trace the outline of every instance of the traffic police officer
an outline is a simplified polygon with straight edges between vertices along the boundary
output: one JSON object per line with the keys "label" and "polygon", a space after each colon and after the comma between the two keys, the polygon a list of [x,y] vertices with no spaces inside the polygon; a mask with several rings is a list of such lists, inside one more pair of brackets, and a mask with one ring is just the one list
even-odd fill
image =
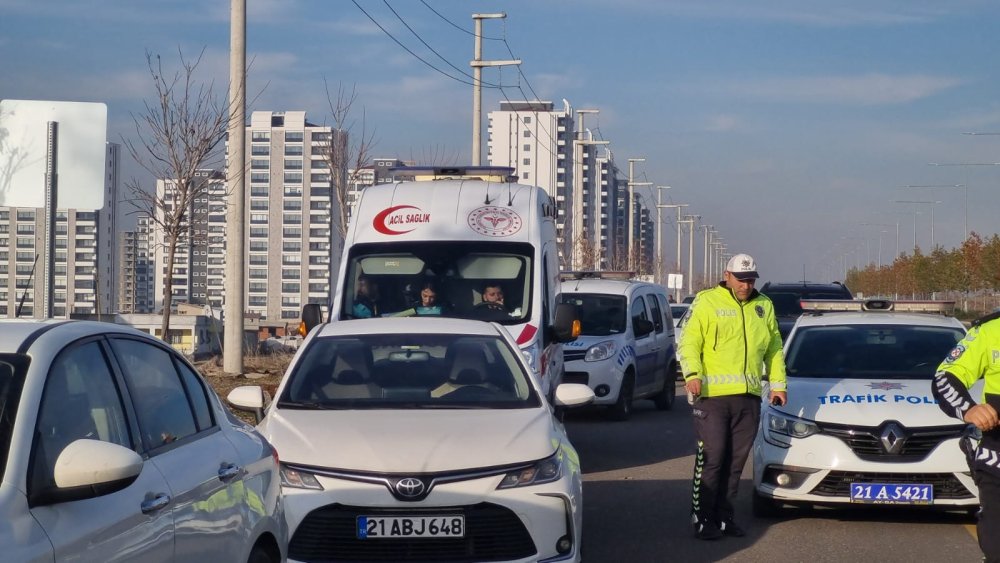
{"label": "traffic police officer", "polygon": [[693,406],[694,424],[698,448],[693,477],[692,518],[696,537],[700,539],[716,539],[724,535],[743,536],[745,532],[733,522],[733,505],[739,480],[759,425],[763,374],[766,368],[771,390],[770,401],[781,406],[786,402],[785,371],[780,334],[771,300],[753,288],[758,275],[754,258],[745,254],[737,254],[729,260],[722,282],[716,287],[699,292],[689,311],[680,345],[680,358],[687,391]]}
{"label": "traffic police officer", "polygon": [[[933,393],[941,409],[947,414],[976,426],[983,434],[978,446],[969,452],[975,480],[978,487],[981,510],[977,527],[979,543],[988,563],[1000,563],[1000,495],[1000,389],[1000,311],[975,321],[964,339],[960,341],[939,366],[933,382]],[[981,378],[985,380],[982,400],[978,404],[967,391]]]}

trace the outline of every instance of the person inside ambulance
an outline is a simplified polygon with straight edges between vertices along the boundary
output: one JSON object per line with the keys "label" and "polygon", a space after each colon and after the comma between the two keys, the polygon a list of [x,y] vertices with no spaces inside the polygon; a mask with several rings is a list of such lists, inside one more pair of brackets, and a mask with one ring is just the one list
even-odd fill
{"label": "person inside ambulance", "polygon": [[380,316],[380,303],[378,285],[366,275],[363,274],[359,276],[357,283],[356,295],[352,311],[354,318],[370,318]]}
{"label": "person inside ambulance", "polygon": [[504,302],[504,292],[500,282],[488,281],[481,286],[481,293],[482,301],[476,305],[473,312],[476,319],[483,320],[500,320],[507,319],[511,316]]}

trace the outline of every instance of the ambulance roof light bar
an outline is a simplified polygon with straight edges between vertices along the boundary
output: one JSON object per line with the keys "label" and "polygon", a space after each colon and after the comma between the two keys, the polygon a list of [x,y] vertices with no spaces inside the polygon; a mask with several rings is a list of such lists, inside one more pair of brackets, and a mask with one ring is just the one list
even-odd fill
{"label": "ambulance roof light bar", "polygon": [[953,315],[955,307],[955,301],[903,300],[876,299],[860,300],[847,300],[801,299],[800,304],[804,312],[813,313],[876,311],[886,311],[916,313],[931,313],[949,316]]}
{"label": "ambulance roof light bar", "polygon": [[514,168],[501,166],[454,166],[450,167],[432,166],[404,166],[389,168],[388,172],[393,181],[424,181],[450,179],[478,180],[494,182],[512,183],[517,181]]}

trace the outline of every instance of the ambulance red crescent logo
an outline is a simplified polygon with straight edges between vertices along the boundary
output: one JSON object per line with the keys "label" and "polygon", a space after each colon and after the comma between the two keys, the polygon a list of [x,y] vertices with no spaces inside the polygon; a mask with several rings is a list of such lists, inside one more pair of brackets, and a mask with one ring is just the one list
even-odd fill
{"label": "ambulance red crescent logo", "polygon": [[[424,214],[419,208],[409,205],[400,205],[387,208],[378,213],[373,220],[373,227],[377,232],[387,235],[398,235],[410,232],[416,228],[416,226],[429,220],[429,214]],[[392,227],[405,226],[411,227],[406,229],[396,229]]]}

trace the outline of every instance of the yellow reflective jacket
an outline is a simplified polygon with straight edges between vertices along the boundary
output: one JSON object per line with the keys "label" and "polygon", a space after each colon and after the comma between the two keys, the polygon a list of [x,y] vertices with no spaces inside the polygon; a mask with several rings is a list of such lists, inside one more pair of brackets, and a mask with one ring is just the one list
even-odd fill
{"label": "yellow reflective jacket", "polygon": [[782,352],[782,343],[772,303],[769,298],[754,290],[748,301],[741,303],[723,282],[717,286],[698,293],[687,314],[679,350],[682,369],[686,381],[697,377],[702,379],[702,397],[712,397],[750,393],[760,395],[762,390],[761,379],[766,372],[772,390],[782,391],[786,390],[786,372]]}

